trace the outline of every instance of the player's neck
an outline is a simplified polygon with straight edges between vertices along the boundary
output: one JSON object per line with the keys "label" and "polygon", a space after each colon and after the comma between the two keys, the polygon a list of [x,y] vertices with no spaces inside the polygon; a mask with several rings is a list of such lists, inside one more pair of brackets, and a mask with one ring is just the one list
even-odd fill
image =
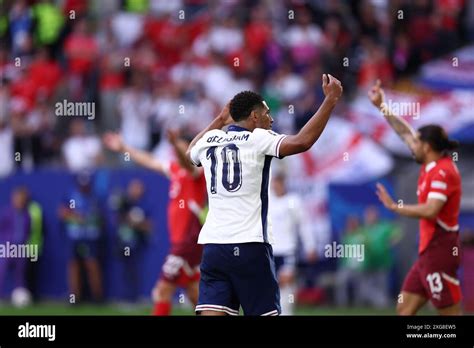
{"label": "player's neck", "polygon": [[239,127],[244,128],[252,132],[254,128],[255,127],[253,127],[245,120],[246,121],[241,121],[234,124]]}
{"label": "player's neck", "polygon": [[443,155],[442,153],[430,152],[426,157],[424,163],[426,165],[432,162],[436,162],[437,161],[441,158],[443,157]]}

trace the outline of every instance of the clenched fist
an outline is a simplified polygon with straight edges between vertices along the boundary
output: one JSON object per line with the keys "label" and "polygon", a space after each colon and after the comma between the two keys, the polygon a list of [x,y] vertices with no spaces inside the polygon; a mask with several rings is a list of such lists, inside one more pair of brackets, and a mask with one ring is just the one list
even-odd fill
{"label": "clenched fist", "polygon": [[325,97],[329,99],[337,101],[340,97],[342,95],[343,89],[341,82],[330,74],[323,74],[322,77],[322,86]]}

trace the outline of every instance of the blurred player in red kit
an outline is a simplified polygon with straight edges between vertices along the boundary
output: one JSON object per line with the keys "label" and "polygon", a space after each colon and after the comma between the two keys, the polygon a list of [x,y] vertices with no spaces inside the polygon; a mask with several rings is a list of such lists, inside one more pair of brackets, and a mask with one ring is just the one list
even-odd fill
{"label": "blurred player in red kit", "polygon": [[408,145],[417,163],[422,164],[417,188],[418,204],[409,205],[405,204],[399,205],[392,199],[383,185],[377,184],[377,194],[384,206],[394,212],[403,216],[418,218],[420,222],[420,232],[419,255],[418,259],[410,270],[404,281],[397,307],[398,315],[414,315],[430,299],[440,315],[461,315],[461,291],[457,273],[460,262],[459,250],[460,250],[458,221],[461,197],[461,177],[457,168],[451,157],[449,152],[457,148],[459,142],[449,139],[446,132],[438,125],[427,125],[419,128],[417,133],[404,119],[392,114],[384,101],[384,93],[380,86],[380,80],[376,84],[369,92],[369,97],[372,103],[382,111],[387,121],[404,142]]}
{"label": "blurred player in red kit", "polygon": [[192,166],[189,161],[183,160],[189,141],[183,138],[179,138],[176,132],[168,130],[168,139],[174,148],[177,160],[166,163],[155,158],[147,152],[132,148],[124,143],[120,135],[115,133],[106,133],[103,138],[105,145],[112,151],[130,154],[131,159],[143,167],[153,170],[164,175],[170,179],[168,214],[168,226],[171,248],[162,267],[161,274],[152,292],[154,306],[153,315],[170,315],[172,300],[178,286],[186,289],[186,295],[195,306],[198,296],[198,286],[200,277],[199,268],[202,252],[202,246],[198,245],[197,241],[201,226],[197,211],[206,204],[206,191],[204,175],[202,169]]}

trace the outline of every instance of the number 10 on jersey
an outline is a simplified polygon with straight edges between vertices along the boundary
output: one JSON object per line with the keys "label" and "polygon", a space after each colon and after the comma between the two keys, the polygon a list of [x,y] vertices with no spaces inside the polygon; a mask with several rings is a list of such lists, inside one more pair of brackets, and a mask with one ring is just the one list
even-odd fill
{"label": "number 10 on jersey", "polygon": [[[239,190],[242,184],[242,168],[240,158],[240,152],[238,147],[234,144],[228,144],[221,149],[220,153],[220,157],[222,161],[222,186],[229,192],[235,192]],[[217,177],[218,151],[217,146],[211,146],[206,153],[206,158],[211,160],[211,165],[210,169],[211,175],[210,191],[212,195],[217,193]]]}

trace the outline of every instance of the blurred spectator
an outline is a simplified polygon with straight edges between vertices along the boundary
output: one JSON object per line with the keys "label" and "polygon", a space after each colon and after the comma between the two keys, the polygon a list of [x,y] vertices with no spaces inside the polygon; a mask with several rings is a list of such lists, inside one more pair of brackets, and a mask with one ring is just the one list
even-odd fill
{"label": "blurred spectator", "polygon": [[110,29],[118,43],[119,47],[129,47],[135,43],[143,34],[144,21],[143,16],[133,13],[121,12],[112,15],[110,23]]}
{"label": "blurred spectator", "polygon": [[395,71],[399,74],[403,74],[406,71],[410,69],[413,61],[413,55],[412,50],[410,46],[410,41],[408,37],[405,33],[398,33],[394,39],[394,46],[392,54],[392,59]]}
{"label": "blurred spectator", "polygon": [[18,165],[27,170],[31,170],[35,166],[46,163],[51,156],[55,155],[53,136],[53,128],[56,120],[54,116],[53,110],[47,100],[43,98],[38,100],[35,107],[31,111],[12,114],[12,125],[15,135],[15,153],[20,154]]}
{"label": "blurred spectator", "polygon": [[28,239],[28,244],[37,246],[38,258],[35,262],[29,262],[27,269],[27,287],[31,293],[33,300],[39,299],[38,298],[39,270],[43,248],[44,235],[43,210],[42,206],[31,198],[30,194],[28,192],[27,199],[27,208],[30,221],[30,231]]}
{"label": "blurred spectator", "polygon": [[14,141],[13,130],[10,123],[8,111],[9,98],[10,98],[7,80],[3,80],[0,84],[0,178],[6,177],[12,173],[14,168]]}
{"label": "blurred spectator", "polygon": [[[353,299],[352,304],[356,305],[361,305],[363,300],[361,290],[363,281],[361,275],[365,267],[365,259],[362,261],[354,257],[341,258],[336,275],[336,290],[335,297],[337,306],[348,306],[351,302],[350,290],[352,287]],[[359,219],[355,216],[349,216],[346,223],[347,225],[345,232],[342,237],[341,243],[344,245],[365,245],[366,237],[360,228],[360,224]]]}
{"label": "blurred spectator", "polygon": [[84,266],[86,273],[88,282],[93,300],[98,301],[102,300],[103,293],[101,269],[98,261],[99,253],[99,242],[101,235],[101,221],[99,208],[99,204],[92,189],[92,179],[90,175],[86,173],[77,174],[77,188],[65,198],[64,204],[60,207],[59,212],[60,217],[64,223],[68,244],[69,257],[68,262],[68,281],[70,294],[74,295],[76,304],[83,299],[83,289],[81,273],[82,265]]}
{"label": "blurred spectator", "polygon": [[245,40],[245,47],[249,50],[252,55],[256,57],[261,58],[264,51],[272,37],[272,29],[271,24],[269,20],[269,15],[266,7],[261,4],[254,6],[251,10],[249,23],[246,26],[244,30]]}
{"label": "blurred spectator", "polygon": [[382,24],[377,18],[375,10],[374,2],[369,0],[364,0],[356,2],[357,6],[357,11],[356,15],[359,20],[359,24],[360,30],[362,36],[367,37],[371,40],[376,41],[380,39],[382,33],[380,31]]}
{"label": "blurred spectator", "polygon": [[36,24],[35,27],[36,40],[39,45],[53,46],[57,43],[60,37],[62,28],[63,28],[65,20],[64,16],[60,9],[50,0],[42,0],[33,6],[33,11]]}
{"label": "blurred spectator", "polygon": [[[330,71],[335,76],[339,76],[343,79],[346,70],[352,68],[348,56],[351,49],[351,45],[355,41],[348,30],[349,23],[343,23],[341,17],[337,15],[327,16],[325,20],[323,29],[324,41],[324,48],[322,54],[322,61],[323,71]],[[344,79],[342,84],[346,85],[346,79]]]}
{"label": "blurred spectator", "polygon": [[393,247],[401,238],[401,231],[392,223],[386,220],[379,220],[379,212],[375,206],[370,206],[366,208],[364,215],[365,220],[362,228],[362,232],[365,237],[365,265],[363,274],[361,274],[361,295],[364,301],[375,307],[387,307],[391,305],[393,301],[390,301],[389,280],[389,274],[391,269],[395,262],[394,256]]}
{"label": "blurred spectator", "polygon": [[66,39],[64,45],[64,51],[68,61],[69,79],[69,86],[73,100],[85,98],[89,100],[94,99],[94,86],[95,80],[93,80],[94,64],[98,57],[98,47],[95,37],[89,33],[88,23],[86,18],[78,18],[74,24],[72,33]]}
{"label": "blurred spectator", "polygon": [[[301,7],[295,11],[294,20],[296,23],[290,25],[284,36],[285,43],[288,47],[294,64],[297,71],[300,71],[311,63],[320,59],[321,51],[324,41],[324,37],[321,28],[313,23],[311,12],[307,8]],[[290,23],[292,23],[294,19],[290,19]]]}
{"label": "blurred spectator", "polygon": [[[63,12],[64,14],[70,16],[68,15],[74,14],[75,18],[83,16],[87,14],[89,3],[88,1],[80,0],[64,0],[62,4],[63,6]],[[115,1],[111,1],[112,3]]]}
{"label": "blurred spectator", "polygon": [[144,185],[140,180],[134,179],[128,185],[126,193],[123,197],[119,197],[117,239],[118,247],[117,251],[122,267],[122,277],[125,290],[125,296],[128,301],[135,302],[138,298],[141,287],[141,272],[144,249],[147,244],[151,230],[151,224],[149,210],[149,206],[144,199]]}
{"label": "blurred spectator", "polygon": [[101,130],[117,130],[119,126],[119,121],[117,111],[117,105],[118,97],[125,85],[125,79],[126,59],[127,51],[119,48],[118,40],[113,34],[111,27],[111,21],[107,20],[103,25],[102,29],[98,35],[98,45],[100,49],[100,74],[98,82],[99,87],[100,126]]}
{"label": "blurred spectator", "polygon": [[302,76],[293,72],[292,67],[289,63],[283,63],[270,77],[266,85],[267,93],[272,95],[279,100],[290,103],[302,95],[304,91],[307,87],[304,80]]}
{"label": "blurred spectator", "polygon": [[50,51],[44,47],[39,48],[32,61],[28,71],[29,78],[35,81],[36,91],[36,95],[44,99],[49,99],[54,96],[54,94],[61,81],[62,75],[62,71],[60,65],[56,60],[52,59]]}
{"label": "blurred spectator", "polygon": [[32,10],[29,8],[26,0],[15,1],[9,13],[10,34],[10,38],[12,45],[12,52],[13,56],[18,57],[25,55],[30,54],[33,47],[32,42],[32,37],[31,35],[33,27],[33,21]]}
{"label": "blurred spectator", "polygon": [[14,168],[14,162],[13,139],[13,132],[11,128],[7,123],[0,121],[0,178],[6,177],[12,173]]}
{"label": "blurred spectator", "polygon": [[[0,211],[0,242],[5,250],[9,251],[12,247],[19,250],[21,246],[27,244],[31,223],[27,208],[28,190],[24,187],[16,187],[12,193],[10,205],[4,208]],[[11,256],[7,254],[0,257],[0,296],[3,292],[8,274],[12,274],[13,285],[13,289],[21,288],[26,289],[26,269],[28,259],[23,255],[16,254]]]}
{"label": "blurred spectator", "polygon": [[378,79],[380,79],[384,85],[389,86],[393,84],[393,67],[387,56],[387,50],[384,46],[376,44],[369,39],[365,39],[362,41],[365,46],[366,57],[364,57],[363,62],[360,67],[358,79],[358,87],[364,90],[368,90],[369,86]]}
{"label": "blurred spectator", "polygon": [[157,18],[151,18],[146,21],[144,29],[144,37],[152,41],[155,52],[158,52],[164,66],[169,67],[179,62],[183,50],[190,44],[187,33],[189,26],[187,22],[179,19],[176,13],[169,13]]}
{"label": "blurred spectator", "polygon": [[[132,75],[130,87],[123,91],[119,98],[118,110],[121,121],[121,134],[125,143],[135,148],[142,150],[148,150],[151,144],[150,142],[151,138],[150,117],[152,112],[150,95],[146,92],[147,83],[146,74],[137,72]],[[179,110],[176,107],[174,114]]]}
{"label": "blurred spectator", "polygon": [[130,12],[145,13],[149,10],[149,0],[125,0],[124,2],[124,6],[125,10]]}
{"label": "blurred spectator", "polygon": [[209,31],[207,35],[203,40],[202,44],[205,52],[209,50],[225,56],[230,56],[238,52],[243,47],[244,41],[243,33],[235,17],[228,17],[221,20],[217,20],[214,26]]}
{"label": "blurred spectator", "polygon": [[98,136],[86,134],[86,128],[85,121],[77,119],[74,119],[70,124],[70,137],[63,143],[62,151],[67,167],[74,172],[79,172],[95,168],[102,160],[102,150],[100,138]]}

